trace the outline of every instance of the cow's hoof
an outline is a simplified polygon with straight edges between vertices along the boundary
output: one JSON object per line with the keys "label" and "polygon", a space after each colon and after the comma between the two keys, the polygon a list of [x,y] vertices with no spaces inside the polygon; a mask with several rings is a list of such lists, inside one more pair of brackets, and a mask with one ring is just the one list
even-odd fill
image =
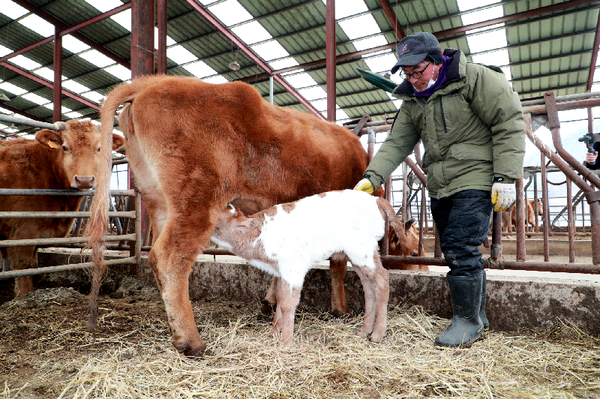
{"label": "cow's hoof", "polygon": [[206,346],[203,342],[200,346],[193,348],[188,344],[186,343],[177,343],[179,344],[174,344],[174,345],[178,351],[184,354],[185,356],[194,358],[194,357],[198,358],[203,357],[206,351]]}

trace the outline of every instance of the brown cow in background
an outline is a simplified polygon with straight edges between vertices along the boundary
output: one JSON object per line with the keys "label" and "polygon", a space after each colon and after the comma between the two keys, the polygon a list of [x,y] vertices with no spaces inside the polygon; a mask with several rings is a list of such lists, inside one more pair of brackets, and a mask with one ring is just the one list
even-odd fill
{"label": "brown cow in background", "polygon": [[[528,199],[525,201],[526,207],[525,211],[526,213],[526,222],[525,226],[528,231],[533,231],[535,226],[534,218],[535,212],[535,199]],[[515,232],[517,220],[516,203],[510,209],[502,212],[503,225],[503,229],[507,231],[508,225],[508,219],[510,213],[511,221],[511,230]],[[542,199],[538,198],[537,203],[537,212],[538,216],[543,216],[543,204]]]}
{"label": "brown cow in background", "polygon": [[[0,187],[14,189],[70,189],[89,190],[96,185],[95,175],[107,162],[100,154],[100,134],[98,128],[89,121],[73,121],[58,122],[56,131],[45,129],[38,132],[35,140],[21,139],[0,141]],[[74,219],[70,218],[12,219],[0,218],[0,240],[11,240],[64,237],[68,234]],[[83,197],[65,196],[0,196],[0,211],[77,211]],[[37,267],[37,247],[32,246],[0,248],[5,270],[19,270]],[[16,277],[15,292],[17,296],[22,296],[33,290],[33,280],[31,276]],[[116,135],[111,141],[116,148],[121,147],[124,141],[122,137]]]}
{"label": "brown cow in background", "polygon": [[[118,120],[126,138],[129,161],[148,210],[154,234],[154,241],[149,256],[149,261],[161,291],[176,348],[189,356],[201,355],[206,348],[196,328],[188,291],[188,280],[192,263],[208,244],[216,222],[223,208],[230,202],[249,215],[280,203],[289,202],[321,192],[351,188],[360,180],[367,165],[367,154],[358,138],[347,129],[332,123],[321,121],[313,115],[271,105],[250,85],[243,83],[210,84],[190,77],[146,76],[116,88],[108,96],[102,110],[103,155],[107,160],[116,110],[123,103],[127,103]],[[97,265],[95,278],[104,269],[100,264],[101,238],[107,228],[109,172],[108,166],[100,175],[89,227]],[[343,283],[346,267],[345,262],[331,263],[332,279]],[[90,323],[95,324],[94,299],[92,294],[92,312]]]}
{"label": "brown cow in background", "polygon": [[[389,249],[388,254],[398,256],[424,256],[424,252],[423,248],[419,248],[419,234],[418,230],[414,224],[415,220],[413,219],[408,219],[404,224],[404,232],[406,236],[406,241],[405,245],[400,245],[400,241],[394,229],[390,226],[389,233]],[[410,270],[429,271],[429,267],[427,265],[415,264],[402,264],[399,270]]]}

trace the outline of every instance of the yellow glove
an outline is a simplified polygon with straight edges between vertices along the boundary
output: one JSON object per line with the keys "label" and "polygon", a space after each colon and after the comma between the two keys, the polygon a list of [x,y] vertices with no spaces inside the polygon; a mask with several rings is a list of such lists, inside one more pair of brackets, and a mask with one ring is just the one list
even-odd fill
{"label": "yellow glove", "polygon": [[354,190],[366,192],[366,193],[371,194],[374,192],[374,186],[368,179],[364,178],[360,180],[354,188]]}
{"label": "yellow glove", "polygon": [[511,207],[514,203],[516,199],[516,192],[514,183],[505,183],[495,182],[492,186],[491,196],[491,200],[494,205],[494,211],[498,212],[503,211]]}

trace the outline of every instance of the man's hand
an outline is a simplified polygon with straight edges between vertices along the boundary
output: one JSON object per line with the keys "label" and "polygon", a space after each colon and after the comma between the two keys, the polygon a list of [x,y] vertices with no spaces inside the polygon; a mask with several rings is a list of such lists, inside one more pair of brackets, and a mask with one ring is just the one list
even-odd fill
{"label": "man's hand", "polygon": [[354,190],[366,192],[366,193],[371,194],[374,192],[374,186],[368,179],[364,178],[360,180],[354,188]]}
{"label": "man's hand", "polygon": [[595,162],[597,158],[598,154],[598,152],[592,152],[594,153],[587,152],[586,155],[586,162],[589,164],[591,164]]}
{"label": "man's hand", "polygon": [[504,183],[496,182],[492,184],[491,199],[494,206],[494,211],[498,212],[503,211],[509,208],[513,205],[516,200],[516,192],[514,183]]}

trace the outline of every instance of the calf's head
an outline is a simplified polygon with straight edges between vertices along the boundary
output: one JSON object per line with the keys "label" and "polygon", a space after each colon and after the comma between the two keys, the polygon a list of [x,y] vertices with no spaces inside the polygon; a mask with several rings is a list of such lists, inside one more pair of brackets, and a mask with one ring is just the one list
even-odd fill
{"label": "calf's head", "polygon": [[390,227],[390,235],[389,251],[390,255],[419,256],[424,254],[419,251],[419,236],[417,228],[414,225],[414,219],[410,219],[404,223],[404,227],[406,238],[405,245],[400,245],[400,241],[394,229]]}
{"label": "calf's head", "polygon": [[[53,151],[57,151],[57,157],[70,187],[75,189],[86,190],[94,188],[96,184],[96,174],[103,168],[110,168],[100,154],[101,144],[99,128],[90,121],[69,120],[71,121],[55,123],[57,130],[50,130],[46,129],[39,131],[36,135],[36,140],[48,147]],[[122,136],[113,134],[113,150],[119,149],[125,142]]]}

